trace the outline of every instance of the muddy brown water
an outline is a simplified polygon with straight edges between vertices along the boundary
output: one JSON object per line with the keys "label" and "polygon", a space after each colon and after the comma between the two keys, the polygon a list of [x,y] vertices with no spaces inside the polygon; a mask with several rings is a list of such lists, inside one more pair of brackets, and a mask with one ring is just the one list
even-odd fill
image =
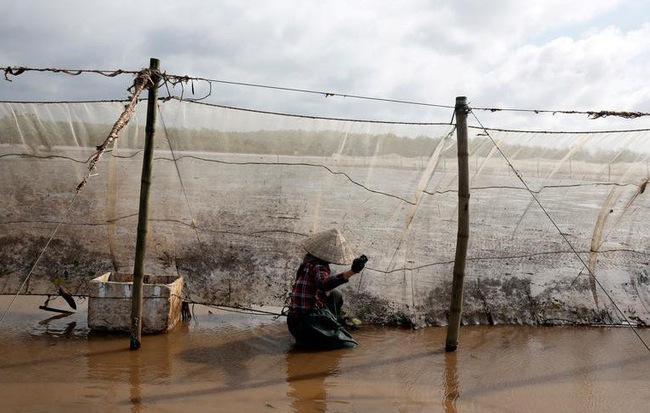
{"label": "muddy brown water", "polygon": [[[76,313],[65,316],[37,310],[44,297],[18,297],[0,326],[0,412],[495,412],[650,412],[650,354],[630,328],[523,327],[519,326],[466,326],[461,329],[459,348],[455,353],[444,353],[445,328],[403,330],[365,326],[353,333],[360,345],[356,349],[325,352],[305,352],[294,349],[282,318],[236,313],[194,306],[195,319],[166,334],[143,337],[141,350],[130,352],[128,335],[109,336],[88,332],[84,302]],[[13,297],[1,296],[0,311],[3,315]],[[650,330],[639,330],[640,336],[649,343]],[[50,305],[65,309],[65,303],[59,298]]]}

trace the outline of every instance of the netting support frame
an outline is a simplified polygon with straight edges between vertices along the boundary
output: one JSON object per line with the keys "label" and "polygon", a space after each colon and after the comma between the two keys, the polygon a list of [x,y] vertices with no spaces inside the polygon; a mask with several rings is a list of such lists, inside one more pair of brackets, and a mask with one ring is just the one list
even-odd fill
{"label": "netting support frame", "polygon": [[137,235],[133,280],[130,339],[130,350],[138,350],[141,346],[143,292],[144,276],[144,263],[146,248],[146,240],[148,228],[148,206],[152,172],[154,139],[157,110],[157,105],[160,61],[154,57],[150,59],[151,82],[148,88],[148,101],[145,132],[145,143],[143,161],[138,218]]}
{"label": "netting support frame", "polygon": [[446,352],[452,352],[457,349],[459,332],[461,321],[463,302],[464,283],[465,269],[469,235],[469,167],[467,115],[469,110],[466,97],[460,95],[456,100],[455,110],[457,138],[458,166],[458,230],[453,275],[450,310],[445,349]]}

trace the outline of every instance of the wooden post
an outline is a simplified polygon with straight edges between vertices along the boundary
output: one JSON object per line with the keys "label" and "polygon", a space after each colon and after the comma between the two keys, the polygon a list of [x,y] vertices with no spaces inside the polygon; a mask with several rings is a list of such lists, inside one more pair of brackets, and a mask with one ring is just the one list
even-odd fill
{"label": "wooden post", "polygon": [[142,170],[136,248],[133,278],[130,342],[130,350],[138,350],[141,345],[142,314],[144,269],[148,220],[148,212],[149,192],[151,183],[153,152],[153,143],[157,113],[157,91],[159,80],[159,60],[151,57],[150,66],[152,83],[148,89],[148,100],[145,133],[145,144]]}
{"label": "wooden post", "polygon": [[458,231],[454,266],[450,312],[445,351],[451,352],[457,349],[459,331],[461,319],[463,299],[465,267],[469,234],[469,197],[468,145],[467,132],[467,117],[468,109],[466,97],[457,97],[455,106],[458,158],[458,171],[459,185],[458,196],[459,200],[458,213]]}

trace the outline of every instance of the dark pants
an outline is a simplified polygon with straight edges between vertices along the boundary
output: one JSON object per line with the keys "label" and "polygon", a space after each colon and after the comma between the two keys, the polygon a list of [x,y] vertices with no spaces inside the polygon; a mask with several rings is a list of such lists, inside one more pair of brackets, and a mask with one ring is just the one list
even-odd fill
{"label": "dark pants", "polygon": [[295,337],[297,346],[321,349],[333,349],[351,347],[355,347],[357,343],[343,326],[341,309],[343,302],[342,295],[337,290],[332,290],[328,295],[326,302],[327,308],[312,311],[306,314],[294,314],[290,313],[287,317],[287,323],[289,331]]}
{"label": "dark pants", "polygon": [[342,311],[341,310],[343,305],[343,301],[342,294],[337,290],[331,290],[327,295],[325,303],[330,312],[334,315],[338,322],[343,325],[344,324],[343,319]]}

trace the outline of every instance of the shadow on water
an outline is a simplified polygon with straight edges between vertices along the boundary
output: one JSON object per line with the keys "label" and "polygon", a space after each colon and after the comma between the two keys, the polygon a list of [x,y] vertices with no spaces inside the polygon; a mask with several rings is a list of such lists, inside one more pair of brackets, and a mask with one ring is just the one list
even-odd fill
{"label": "shadow on water", "polygon": [[[182,392],[157,395],[150,401],[158,403],[162,401],[229,392],[234,390],[253,389],[288,383],[296,406],[323,407],[325,400],[326,388],[323,384],[327,378],[339,375],[338,365],[342,358],[359,349],[347,349],[327,351],[311,351],[295,348],[287,335],[250,337],[213,346],[192,348],[183,351],[177,356],[184,361],[203,365],[202,369],[195,373],[205,375],[212,371],[221,370],[225,377],[224,385]],[[251,381],[249,369],[251,361],[261,355],[284,356],[286,377],[257,381]],[[388,358],[375,358],[362,364],[356,364],[352,367],[357,370],[371,370],[386,365],[398,364],[406,361],[413,362],[419,359],[426,360],[435,355],[442,355],[444,350],[434,350]],[[281,369],[281,366],[276,364],[274,368]]]}
{"label": "shadow on water", "polygon": [[650,356],[644,355],[613,362],[597,363],[584,367],[567,370],[563,372],[536,376],[529,378],[519,379],[515,381],[493,382],[493,384],[471,390],[464,391],[463,396],[470,397],[474,397],[493,392],[498,392],[548,383],[554,382],[558,382],[584,375],[596,370],[602,373],[608,370],[621,370],[628,366],[634,366],[642,362],[650,362]]}
{"label": "shadow on water", "polygon": [[[577,367],[557,372],[508,381],[498,379],[483,381],[472,387],[464,386],[458,366],[458,352],[446,353],[443,349],[376,357],[367,353],[363,348],[337,350],[322,352],[312,352],[294,348],[285,335],[277,334],[243,338],[218,345],[192,348],[180,352],[177,356],[184,361],[201,365],[199,373],[205,375],[208,371],[219,370],[224,374],[223,384],[201,389],[167,393],[137,400],[141,403],[159,403],[167,400],[186,399],[198,396],[215,395],[236,390],[251,390],[284,384],[288,384],[291,407],[297,412],[324,411],[328,410],[328,393],[331,388],[328,380],[353,371],[371,376],[389,366],[397,366],[406,363],[424,366],[426,372],[435,374],[429,362],[437,359],[441,368],[437,373],[443,386],[441,405],[445,413],[457,413],[457,403],[462,400],[474,399],[482,395],[570,380],[594,370],[601,372],[608,370],[620,370],[649,360],[647,355],[606,362],[597,362],[587,367]],[[251,377],[250,364],[256,357],[269,355],[279,362],[284,361],[285,377],[277,376],[257,381],[257,377]],[[345,372],[340,369],[341,360],[347,357],[355,358],[358,362],[348,364]],[[273,363],[276,369],[282,369],[282,364]],[[134,398],[121,402],[133,404]],[[375,348],[368,351],[379,350]]]}

